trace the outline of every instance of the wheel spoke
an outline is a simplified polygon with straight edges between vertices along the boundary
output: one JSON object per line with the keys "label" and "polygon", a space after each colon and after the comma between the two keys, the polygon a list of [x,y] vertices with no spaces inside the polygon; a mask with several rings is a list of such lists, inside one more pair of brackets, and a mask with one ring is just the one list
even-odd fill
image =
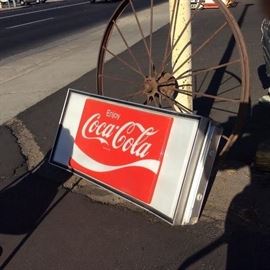
{"label": "wheel spoke", "polygon": [[150,105],[153,100],[153,97],[152,96],[148,96],[146,101],[147,102],[143,104]]}
{"label": "wheel spoke", "polygon": [[165,97],[167,99],[173,101],[171,102],[175,102],[173,103],[180,108],[181,108],[182,111],[189,113],[193,113],[192,111],[185,106],[180,103],[174,99],[168,96],[160,91],[161,95]]}
{"label": "wheel spoke", "polygon": [[154,99],[155,106],[160,108],[161,107],[161,103],[160,105],[159,100],[156,99],[159,99],[155,96],[153,96],[153,101]]}
{"label": "wheel spoke", "polygon": [[140,95],[144,95],[143,91],[139,90],[141,91],[137,91],[137,92],[124,95],[123,95],[119,98],[127,99],[128,98],[132,98]]}
{"label": "wheel spoke", "polygon": [[152,60],[148,46],[142,29],[140,22],[138,18],[137,13],[133,4],[132,0],[129,0],[129,2],[131,6],[132,10],[136,20],[137,25],[139,29],[139,31],[141,35],[146,51],[148,55],[149,60],[149,64],[151,67],[151,69],[153,65],[154,66],[153,60]]}
{"label": "wheel spoke", "polygon": [[[165,82],[167,83],[159,83],[158,86],[160,87],[171,86],[175,86],[175,82],[171,82],[173,83]],[[183,87],[187,86],[185,87],[190,87],[193,85],[189,84],[182,84],[178,86],[179,88]]]}
{"label": "wheel spoke", "polygon": [[222,79],[221,85],[223,85],[229,81],[234,77],[232,76],[231,76],[227,78],[223,80]]}
{"label": "wheel spoke", "polygon": [[174,70],[179,60],[185,51],[185,50],[189,48],[190,45],[191,47],[191,41],[189,42],[184,46],[179,54],[176,59],[174,63],[173,62],[172,70]]}
{"label": "wheel spoke", "polygon": [[138,70],[133,67],[119,56],[110,51],[108,48],[104,47],[103,46],[104,50],[105,50],[114,57],[120,62],[131,69],[132,70],[143,77],[144,78],[145,78],[144,74],[143,74]]}
{"label": "wheel spoke", "polygon": [[[198,88],[196,87],[196,85],[194,89],[198,89],[196,91],[196,92],[200,92],[204,84],[207,80],[208,76],[210,72],[206,72],[201,81]],[[196,81],[197,84],[197,78],[198,77],[194,76],[196,78],[195,82]]]}
{"label": "wheel spoke", "polygon": [[237,112],[224,109],[213,106],[212,109],[218,111],[225,112],[231,114],[237,115]]}
{"label": "wheel spoke", "polygon": [[187,59],[182,63],[181,64],[176,70],[174,70],[175,73],[179,70],[198,53],[208,44],[225,28],[228,25],[227,20],[223,25],[216,30],[210,37],[201,44],[202,45],[198,47]]}
{"label": "wheel spoke", "polygon": [[183,94],[190,96],[193,96],[194,94],[192,92],[185,90],[174,88],[172,90],[178,93]]}
{"label": "wheel spoke", "polygon": [[171,24],[169,22],[169,29],[167,38],[166,43],[166,45],[163,57],[160,73],[162,73],[163,72],[166,60],[166,58],[168,50],[170,44],[171,36],[171,26],[173,24],[174,20],[175,12],[176,8],[176,4],[177,0],[175,0],[173,6],[173,8],[171,20]]}
{"label": "wheel spoke", "polygon": [[[176,80],[181,79],[192,76],[199,75],[199,74],[204,73],[215,70],[229,66],[234,64],[242,62],[239,60],[241,59],[237,59],[226,63],[211,67],[209,67],[204,69],[194,70],[190,70],[186,71],[178,76],[176,79]],[[185,74],[188,72],[190,72],[189,74]]]}
{"label": "wheel spoke", "polygon": [[168,63],[166,62],[168,62],[171,55],[173,51],[177,45],[184,33],[188,26],[192,21],[193,17],[191,17],[191,18],[186,24],[182,31],[178,37],[175,43],[171,45],[171,48],[169,52],[166,56],[163,62],[162,61],[162,65],[161,72],[164,71],[165,67]]}
{"label": "wheel spoke", "polygon": [[[175,107],[176,105],[174,101],[173,101],[167,97],[165,97],[172,109],[175,110]],[[185,112],[181,109],[182,108],[177,106],[182,114],[183,113]]]}
{"label": "wheel spoke", "polygon": [[[171,43],[173,43],[173,42],[175,38],[176,26],[178,19],[179,12],[178,14],[179,8],[180,0],[174,0],[173,10],[175,17],[173,17],[171,22],[171,26],[173,26],[173,33],[172,37],[170,32],[170,37],[172,41]],[[177,2],[177,7],[176,5]],[[176,13],[174,12],[177,11]]]}
{"label": "wheel spoke", "polygon": [[236,85],[238,86],[231,87],[227,89],[222,91],[222,92],[219,93],[220,95],[225,94],[239,88],[240,86],[241,85]]}
{"label": "wheel spoke", "polygon": [[239,103],[243,102],[239,99],[234,99],[228,98],[212,95],[199,92],[195,92],[193,95],[197,97],[205,97],[213,99],[217,101],[223,101],[235,103]]}
{"label": "wheel spoke", "polygon": [[[173,39],[172,39],[174,42],[175,35],[176,23],[178,14],[177,12],[177,16],[175,18],[175,22],[174,19],[176,7],[175,5],[177,0],[175,0],[173,10],[171,22],[171,24],[169,24],[169,31],[167,39],[166,48],[165,50],[161,68],[161,70],[160,72],[164,71],[165,67],[168,63],[170,57],[173,51],[178,44],[178,43],[188,27],[192,22],[198,12],[198,10],[195,10],[191,16],[190,20],[188,21],[182,30],[174,44],[171,45],[171,50],[167,54],[171,38],[171,33],[172,27],[171,29],[172,24],[174,26],[173,33]],[[182,55],[178,56],[176,62],[177,62],[179,58]],[[202,0],[198,1],[201,3],[204,1]],[[178,4],[179,6],[179,2],[178,0]],[[177,6],[177,10],[179,10],[178,8]],[[187,44],[185,47],[188,46]],[[183,53],[183,52],[184,51],[180,52]]]}
{"label": "wheel spoke", "polygon": [[136,58],[128,44],[128,43],[119,27],[116,22],[117,21],[113,21],[114,24],[117,30],[123,41],[126,46],[129,53],[137,67],[137,69],[141,72],[139,73],[143,74],[143,72]]}
{"label": "wheel spoke", "polygon": [[99,77],[101,77],[117,81],[120,81],[134,85],[136,82],[134,81],[129,80],[125,79],[112,75],[107,75],[109,74],[103,75],[105,74],[99,74]]}
{"label": "wheel spoke", "polygon": [[190,93],[189,91],[175,88],[174,87],[173,91],[190,96],[203,97],[205,97],[217,100],[218,101],[223,101],[235,103],[239,103],[243,102],[239,99],[235,99],[227,98],[219,96],[218,96],[207,94],[200,92],[196,92]]}

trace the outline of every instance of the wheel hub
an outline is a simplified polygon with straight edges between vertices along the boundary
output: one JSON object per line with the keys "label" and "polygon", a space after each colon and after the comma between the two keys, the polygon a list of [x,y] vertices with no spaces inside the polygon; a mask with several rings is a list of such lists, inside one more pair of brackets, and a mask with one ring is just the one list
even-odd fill
{"label": "wheel hub", "polygon": [[150,98],[158,97],[158,98],[166,96],[169,98],[173,98],[176,96],[178,87],[177,81],[174,76],[167,72],[164,72],[155,77],[146,77],[144,81],[144,87],[143,91],[145,95],[149,98],[152,97]]}

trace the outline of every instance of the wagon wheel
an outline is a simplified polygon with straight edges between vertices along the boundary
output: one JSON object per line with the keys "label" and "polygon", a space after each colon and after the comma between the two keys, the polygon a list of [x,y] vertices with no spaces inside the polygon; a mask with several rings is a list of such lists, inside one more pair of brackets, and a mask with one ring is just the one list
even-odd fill
{"label": "wagon wheel", "polygon": [[[224,127],[223,140],[220,154],[226,152],[238,138],[248,112],[249,96],[249,76],[248,59],[245,44],[237,23],[228,9],[221,0],[214,0],[220,8],[213,10],[192,10],[190,19],[182,27],[182,31],[175,37],[176,27],[174,22],[183,16],[177,7],[179,0],[174,1],[173,11],[169,14],[169,3],[159,0],[124,0],[120,4],[109,22],[102,41],[99,55],[97,71],[97,84],[98,94],[138,103],[142,103],[167,109],[175,109],[184,113],[194,113],[208,117],[219,123]],[[177,95],[188,96],[192,104],[192,110],[181,102],[181,98],[174,99]],[[191,24],[192,36],[184,45],[182,38],[187,30]],[[177,57],[171,60],[173,52],[180,42],[183,46]],[[184,51],[192,44],[191,55],[183,60]],[[183,70],[185,63],[192,61],[192,69]],[[190,83],[183,83],[188,76],[192,85],[192,92]]]}

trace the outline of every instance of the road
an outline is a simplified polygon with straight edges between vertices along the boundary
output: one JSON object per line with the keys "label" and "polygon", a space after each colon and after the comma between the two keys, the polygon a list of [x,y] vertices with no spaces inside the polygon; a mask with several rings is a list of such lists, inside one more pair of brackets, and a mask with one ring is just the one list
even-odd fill
{"label": "road", "polygon": [[[67,36],[80,31],[94,27],[108,21],[108,20],[120,1],[108,2],[99,1],[95,4],[92,4],[88,1],[78,0],[80,1],[70,0],[63,1],[49,1],[41,5],[31,5],[28,7],[11,11],[0,12],[0,37],[1,43],[0,60],[10,56],[30,49],[37,48],[42,45]],[[140,8],[143,8],[145,4],[140,2]]]}
{"label": "road", "polygon": [[37,48],[46,43],[51,42],[57,39],[65,37],[75,32],[79,32],[86,28],[93,27],[103,22],[108,20],[117,4],[117,3],[92,5],[89,1],[80,1],[68,0],[66,1],[50,2],[40,5],[35,5],[7,12],[0,12],[0,34],[1,44],[0,59],[3,59],[12,55],[17,54],[30,49]]}
{"label": "road", "polygon": [[[0,115],[0,123],[3,123],[29,107],[73,81],[96,67],[98,52],[103,33],[107,22],[116,7],[117,3],[104,4],[102,1],[92,5],[88,2],[64,1],[63,2],[49,3],[42,6],[34,6],[30,8],[25,8],[6,13],[1,13],[1,42],[3,50],[0,64],[0,107],[3,109]],[[129,33],[130,46],[140,40],[140,34]],[[118,54],[125,49],[125,44],[116,46]],[[143,13],[144,2],[140,2],[139,10]]]}
{"label": "road", "polygon": [[[2,78],[0,103],[2,124],[0,128],[0,188],[0,269],[63,269],[67,270],[78,269],[208,269],[255,269],[269,269],[269,232],[263,223],[267,223],[269,230],[269,180],[255,182],[258,177],[250,168],[251,141],[258,137],[257,130],[247,128],[240,144],[245,151],[232,156],[225,168],[220,169],[199,223],[194,226],[173,228],[147,214],[89,201],[86,197],[73,193],[67,193],[62,184],[70,179],[70,175],[51,166],[46,162],[53,143],[66,92],[68,87],[87,91],[95,89],[95,70],[97,51],[93,52],[98,46],[104,25],[91,27],[45,44],[38,51],[24,50],[14,56],[7,57],[0,63],[5,63],[6,75],[17,71],[17,77]],[[260,14],[254,0],[242,1],[234,12],[238,17],[249,4],[242,26],[242,30],[247,42],[251,63],[252,101],[257,109],[257,98],[264,93],[257,74],[257,69],[263,62],[260,47]],[[15,88],[16,94],[13,100],[4,99],[4,92],[11,94]],[[39,23],[33,23],[25,27],[37,27]],[[9,114],[3,116],[4,109],[9,110]],[[41,167],[37,166],[40,161],[45,161]],[[101,8],[106,5],[101,4],[94,8]],[[39,62],[47,59],[46,65]],[[33,7],[38,10],[46,7]],[[31,97],[38,91],[36,98]],[[21,13],[26,9],[15,12]],[[33,64],[38,70],[34,71]]]}
{"label": "road", "polygon": [[[29,6],[12,10],[0,12],[0,36],[1,40],[0,61],[0,104],[3,109],[0,115],[0,122],[2,123],[44,98],[96,66],[97,49],[103,32],[104,26],[98,28],[98,24],[104,25],[111,15],[116,4],[100,4],[92,5],[87,1],[69,1],[49,1],[45,4]],[[77,62],[81,63],[79,69],[73,67]],[[68,67],[63,72],[64,66]],[[85,58],[86,54],[90,58]]]}

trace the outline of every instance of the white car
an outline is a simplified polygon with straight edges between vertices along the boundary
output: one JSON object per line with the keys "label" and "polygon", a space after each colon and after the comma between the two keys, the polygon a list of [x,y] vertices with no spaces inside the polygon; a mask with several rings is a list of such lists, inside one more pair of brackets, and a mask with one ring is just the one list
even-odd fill
{"label": "white car", "polygon": [[191,9],[198,9],[203,8],[203,5],[204,1],[200,0],[191,0]]}
{"label": "white car", "polygon": [[[103,0],[104,3],[104,1],[107,2],[115,2],[119,0]],[[96,3],[98,1],[94,0],[89,0],[91,4],[92,3]]]}
{"label": "white car", "polygon": [[[201,9],[208,5],[212,5],[216,3],[212,0],[191,0],[191,8],[194,9]],[[228,7],[235,7],[237,4],[238,3],[234,0],[222,0],[224,4]]]}
{"label": "white car", "polygon": [[37,3],[37,4],[41,3],[45,3],[47,1],[45,0],[21,0],[19,1],[20,5],[24,5],[33,3]]}

